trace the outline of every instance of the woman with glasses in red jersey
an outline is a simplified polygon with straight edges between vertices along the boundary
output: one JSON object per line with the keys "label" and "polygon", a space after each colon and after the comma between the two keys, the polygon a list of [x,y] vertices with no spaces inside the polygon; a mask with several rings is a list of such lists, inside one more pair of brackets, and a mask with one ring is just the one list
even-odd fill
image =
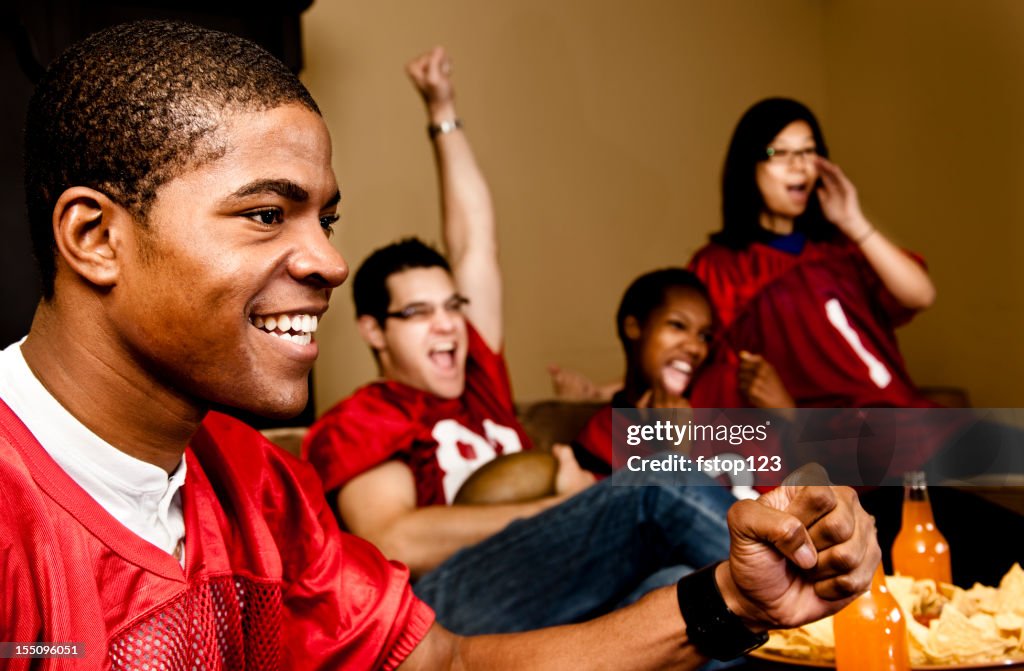
{"label": "woman with glasses in red jersey", "polygon": [[[796,101],[774,97],[757,103],[744,114],[733,133],[722,176],[723,226],[691,260],[690,269],[704,282],[719,318],[721,338],[692,387],[691,404],[695,407],[736,407],[750,404],[736,392],[736,370],[714,371],[713,366],[740,367],[736,352],[752,351],[770,362],[798,406],[820,408],[933,407],[911,381],[897,345],[895,330],[934,302],[935,290],[921,259],[895,245],[863,213],[852,181],[830,160],[820,126],[809,109]],[[976,472],[994,474],[1020,473],[1020,431],[958,412],[882,411],[850,414],[869,418],[874,435],[859,434],[857,467],[863,484],[899,481],[905,471],[925,468],[934,484],[948,477],[965,478]],[[958,584],[992,583],[1007,566],[1020,559],[1020,552],[991,542],[989,528],[1009,529],[1007,537],[1024,533],[1024,518],[967,492],[950,487],[932,487],[928,493],[953,555],[953,576]],[[861,493],[862,506],[875,516],[881,547],[889,548],[900,526],[902,487],[882,487]],[[841,454],[825,452],[848,443],[840,440],[817,443],[812,456],[826,465],[837,482],[852,484],[832,462]],[[907,418],[905,435],[898,419]]]}
{"label": "woman with glasses in red jersey", "polygon": [[[934,302],[935,290],[921,259],[894,245],[862,212],[855,186],[829,158],[818,121],[807,107],[791,99],[773,98],[758,102],[745,113],[736,127],[729,147],[722,178],[723,226],[690,261],[690,269],[705,283],[722,324],[722,344],[715,356],[717,366],[739,367],[738,351],[754,352],[771,361],[799,407],[930,407],[911,380],[898,348],[894,330]],[[733,407],[745,405],[729,375],[714,375],[694,389],[694,403],[709,407]]]}

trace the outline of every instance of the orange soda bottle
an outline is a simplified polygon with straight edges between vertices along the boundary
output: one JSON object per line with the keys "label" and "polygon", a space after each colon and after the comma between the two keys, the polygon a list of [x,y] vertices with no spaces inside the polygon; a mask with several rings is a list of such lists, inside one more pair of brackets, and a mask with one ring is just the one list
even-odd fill
{"label": "orange soda bottle", "polygon": [[897,602],[886,586],[883,569],[880,563],[873,577],[870,589],[845,607],[834,616],[836,671],[909,671],[910,667],[905,618]]}
{"label": "orange soda bottle", "polygon": [[904,497],[901,526],[891,550],[894,573],[919,579],[933,579],[937,582],[952,583],[951,559],[948,543],[936,526],[928,494],[925,473],[914,471],[904,474]]}

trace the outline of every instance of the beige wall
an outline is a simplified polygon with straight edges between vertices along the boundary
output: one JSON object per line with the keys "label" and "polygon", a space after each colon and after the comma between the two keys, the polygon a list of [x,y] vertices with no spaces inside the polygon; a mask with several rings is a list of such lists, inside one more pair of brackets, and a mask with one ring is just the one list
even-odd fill
{"label": "beige wall", "polygon": [[869,213],[900,242],[924,253],[939,291],[936,305],[899,334],[911,374],[921,384],[953,383],[967,387],[975,405],[982,407],[1024,407],[1024,183],[1024,4],[1015,0],[844,0],[825,3],[828,127],[835,153],[857,183]]}
{"label": "beige wall", "polygon": [[[960,2],[896,3],[855,0],[539,1],[518,2],[319,0],[304,17],[307,67],[303,77],[320,103],[332,131],[344,205],[336,242],[353,267],[375,247],[408,233],[438,240],[438,210],[431,156],[419,100],[401,71],[404,61],[435,44],[446,44],[454,58],[459,108],[496,198],[506,286],[507,352],[518,397],[526,399],[549,395],[545,363],[560,362],[606,380],[620,373],[621,356],[614,334],[613,311],[629,279],[654,267],[683,263],[719,223],[718,174],[731,128],[748,104],[768,95],[790,95],[808,103],[821,116],[835,156],[856,180],[867,209],[885,230],[928,255],[940,292],[940,303],[900,335],[914,376],[923,383],[968,385],[976,404],[1024,405],[1024,394],[1014,383],[1024,365],[1016,354],[1009,313],[1020,313],[1014,282],[1017,241],[1019,160],[1001,147],[1015,145],[1010,120],[1019,111],[1021,95],[1010,76],[1024,54],[1008,23],[1021,18],[1013,0],[975,2],[969,19],[957,16]],[[348,286],[339,290],[320,334],[322,353],[317,369],[317,399],[320,411],[375,375],[372,360],[355,332]],[[983,56],[974,67],[963,64],[951,47]],[[976,81],[978,66],[990,64],[1000,77]],[[975,112],[970,96],[991,109]],[[996,251],[981,235],[1000,241]]]}

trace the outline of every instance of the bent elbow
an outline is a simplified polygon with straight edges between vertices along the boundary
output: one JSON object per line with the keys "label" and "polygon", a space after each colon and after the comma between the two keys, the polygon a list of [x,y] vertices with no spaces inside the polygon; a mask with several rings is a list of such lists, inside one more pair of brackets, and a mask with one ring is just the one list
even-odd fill
{"label": "bent elbow", "polygon": [[379,534],[372,538],[366,538],[379,549],[386,558],[403,563],[410,571],[411,577],[415,580],[436,567],[437,563],[430,560],[429,552],[424,552],[425,548],[419,546],[412,540],[404,537],[399,533],[387,532]]}
{"label": "bent elbow", "polygon": [[923,290],[918,293],[915,303],[912,308],[918,311],[922,311],[932,307],[936,299],[937,292],[933,284],[929,283]]}

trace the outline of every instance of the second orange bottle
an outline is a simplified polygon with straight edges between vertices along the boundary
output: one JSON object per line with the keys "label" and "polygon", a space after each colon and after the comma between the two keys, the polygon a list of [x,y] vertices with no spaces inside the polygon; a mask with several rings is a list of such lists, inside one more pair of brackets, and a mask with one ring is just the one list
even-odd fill
{"label": "second orange bottle", "polygon": [[894,573],[920,579],[933,579],[939,582],[952,583],[951,561],[948,543],[936,526],[928,494],[925,473],[918,471],[904,474],[904,497],[901,528],[892,547],[892,557]]}

